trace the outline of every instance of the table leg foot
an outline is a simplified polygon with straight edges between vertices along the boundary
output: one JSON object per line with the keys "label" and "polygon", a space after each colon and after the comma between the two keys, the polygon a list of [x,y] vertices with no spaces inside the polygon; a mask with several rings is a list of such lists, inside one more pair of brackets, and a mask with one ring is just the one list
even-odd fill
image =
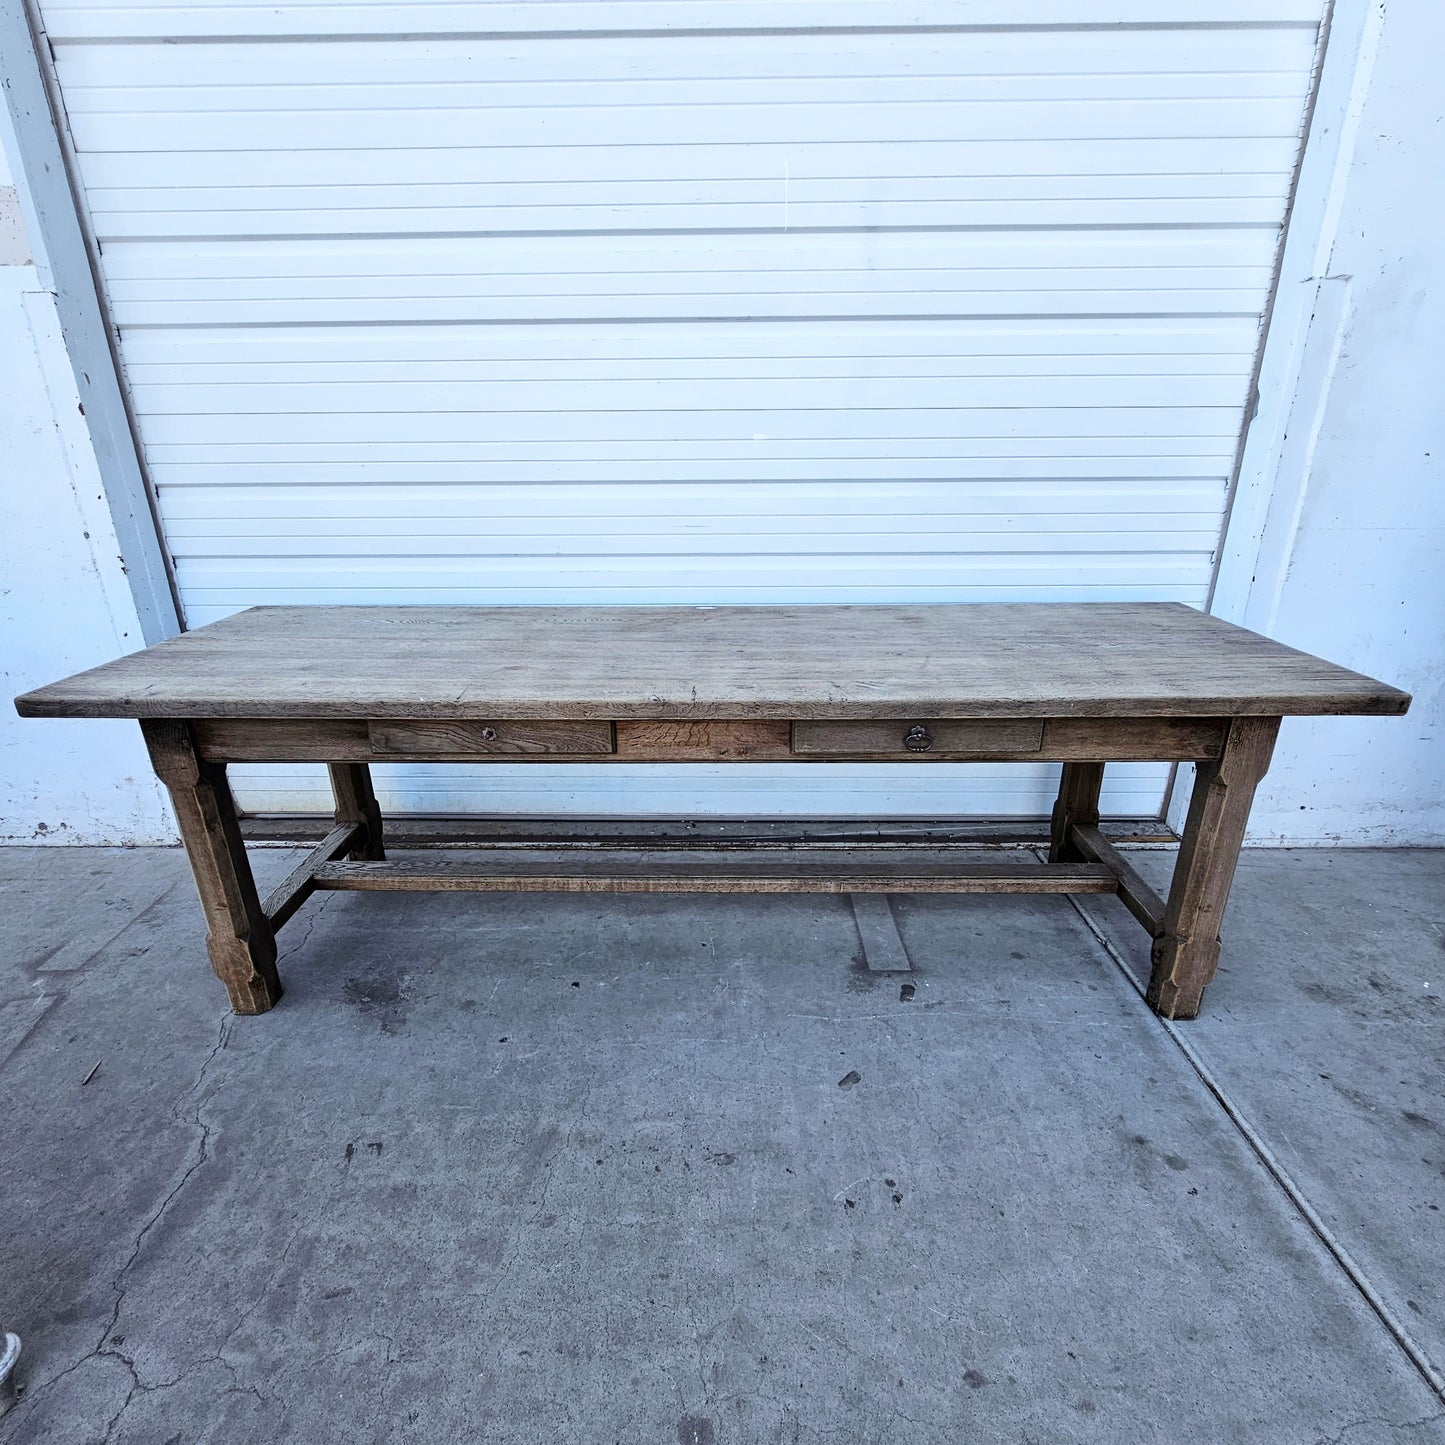
{"label": "table leg foot", "polygon": [[253,1016],[267,1012],[280,1000],[283,990],[276,967],[274,937],[261,945],[257,940],[213,935],[207,937],[207,948],[213,969],[225,986],[234,1012],[239,1015]]}
{"label": "table leg foot", "polygon": [[224,765],[200,761],[189,725],[181,720],[142,720],[142,728],[155,771],[168,788],[208,925],[207,947],[214,971],[224,984],[236,1013],[252,1015],[266,1012],[282,997],[282,986],[277,972],[275,934],[259,898],[242,839]]}
{"label": "table leg foot", "polygon": [[1215,975],[1220,953],[1219,933],[1254,794],[1269,765],[1280,721],[1278,717],[1243,717],[1232,720],[1222,753],[1216,760],[1199,763],[1182,842],[1160,933],[1153,946],[1148,1001],[1157,1013],[1171,1019],[1191,1020],[1198,1014],[1204,989]]}

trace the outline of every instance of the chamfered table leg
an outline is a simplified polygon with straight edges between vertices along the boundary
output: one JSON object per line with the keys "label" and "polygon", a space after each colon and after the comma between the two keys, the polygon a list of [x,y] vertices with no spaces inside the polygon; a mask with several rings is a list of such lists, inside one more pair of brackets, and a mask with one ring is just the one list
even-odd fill
{"label": "chamfered table leg", "polygon": [[373,790],[369,767],[366,763],[332,763],[328,766],[335,803],[335,817],[338,824],[347,823],[362,824],[366,830],[366,840],[347,855],[354,861],[383,861],[385,857],[381,813]]}
{"label": "chamfered table leg", "polygon": [[1097,761],[1078,761],[1064,763],[1058,796],[1052,812],[1049,862],[1054,863],[1087,861],[1070,839],[1070,828],[1076,825],[1097,825],[1099,821],[1099,799],[1105,764]]}
{"label": "chamfered table leg", "polygon": [[183,720],[146,720],[140,723],[155,771],[169,790],[208,926],[207,947],[214,970],[226,987],[235,1013],[251,1015],[267,1012],[281,998],[274,930],[263,909],[242,841],[224,764],[204,762],[197,755],[190,727]]}
{"label": "chamfered table leg", "polygon": [[1242,717],[1232,720],[1221,755],[1215,760],[1198,763],[1195,783],[1161,930],[1153,945],[1148,1000],[1157,1013],[1171,1019],[1191,1019],[1198,1014],[1203,991],[1215,973],[1220,951],[1219,933],[1254,794],[1269,765],[1280,722],[1279,717]]}

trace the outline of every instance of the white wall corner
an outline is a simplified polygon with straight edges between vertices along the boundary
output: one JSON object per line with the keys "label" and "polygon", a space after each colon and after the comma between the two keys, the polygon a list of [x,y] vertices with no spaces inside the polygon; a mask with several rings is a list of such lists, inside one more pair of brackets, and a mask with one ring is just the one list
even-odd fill
{"label": "white wall corner", "polygon": [[[1285,250],[1278,295],[1261,366],[1259,410],[1246,439],[1211,611],[1411,691],[1416,698],[1407,718],[1287,719],[1252,816],[1250,842],[1280,845],[1439,845],[1445,837],[1445,493],[1439,459],[1445,451],[1445,418],[1436,392],[1445,363],[1445,267],[1437,244],[1442,210],[1435,189],[1420,182],[1437,164],[1443,125],[1433,69],[1445,39],[1445,10],[1402,0],[1339,0]],[[1190,770],[1182,769],[1168,815],[1178,828],[1187,805]]]}
{"label": "white wall corner", "polygon": [[21,720],[12,710],[13,695],[141,646],[141,629],[61,332],[53,295],[43,287],[33,264],[0,264],[0,607],[0,843],[49,842],[84,844],[173,843],[177,835],[164,794],[151,771],[136,725],[128,721]]}
{"label": "white wall corner", "polygon": [[1334,350],[1323,338],[1330,328],[1315,325],[1321,302],[1321,284],[1328,272],[1384,20],[1385,0],[1335,0],[1305,144],[1302,151],[1259,372],[1255,413],[1248,422],[1208,611],[1227,620],[1243,623],[1255,588],[1266,529],[1282,483],[1292,493],[1307,484],[1297,469],[1308,464],[1311,452],[1289,442],[1301,416],[1322,413],[1332,372],[1320,362]]}
{"label": "white wall corner", "polygon": [[23,484],[0,487],[0,693],[0,843],[51,842],[82,844],[160,844],[176,842],[176,831],[163,790],[152,773],[137,727],[130,721],[27,720],[13,713],[14,695],[141,646],[142,636],[85,422],[81,416],[51,294],[38,288],[33,267],[0,267],[0,375],[4,375],[5,412],[0,431],[0,470]]}
{"label": "white wall corner", "polygon": [[111,346],[111,334],[92,267],[84,220],[72,186],[67,154],[62,137],[63,115],[50,101],[50,64],[43,37],[36,44],[25,0],[0,0],[0,49],[4,64],[0,134],[28,236],[33,286],[51,295],[62,333],[74,388],[86,418],[90,445],[109,505],[119,550],[125,558],[127,582],[145,641],[156,642],[179,632],[181,622],[124,393]]}
{"label": "white wall corner", "polygon": [[[178,836],[164,791],[155,779],[135,723],[128,721],[25,720],[14,714],[14,695],[142,646],[143,629],[102,475],[90,418],[83,409],[51,276],[42,267],[46,254],[40,216],[27,183],[26,157],[14,129],[18,59],[6,44],[5,106],[0,108],[0,223],[4,249],[0,249],[0,843],[173,844]],[[2,0],[7,41],[18,19],[11,0]]]}

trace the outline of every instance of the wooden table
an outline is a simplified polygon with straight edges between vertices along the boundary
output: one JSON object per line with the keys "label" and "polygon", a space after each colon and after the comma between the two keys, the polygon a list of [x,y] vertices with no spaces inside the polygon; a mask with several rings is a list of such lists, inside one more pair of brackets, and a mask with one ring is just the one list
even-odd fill
{"label": "wooden table", "polygon": [[[281,997],[274,935],[315,889],[1116,893],[1154,937],[1149,1003],[1168,1018],[1193,1018],[1219,958],[1219,929],[1256,785],[1267,769],[1281,717],[1299,714],[1404,714],[1408,694],[1174,603],[790,608],[269,607],[250,610],[18,698],[25,717],[138,717],[157,773],[169,788],[208,922],[210,957],[237,1013],[264,1013]],[[368,764],[375,762],[897,762],[1063,761],[1047,864],[973,859],[955,845],[605,848],[598,845],[489,846],[480,861],[387,862]],[[247,860],[224,767],[235,761],[325,761],[335,793],[336,828],[263,903]],[[1169,899],[1161,899],[1099,830],[1098,798],[1106,761],[1190,760],[1198,769]]]}

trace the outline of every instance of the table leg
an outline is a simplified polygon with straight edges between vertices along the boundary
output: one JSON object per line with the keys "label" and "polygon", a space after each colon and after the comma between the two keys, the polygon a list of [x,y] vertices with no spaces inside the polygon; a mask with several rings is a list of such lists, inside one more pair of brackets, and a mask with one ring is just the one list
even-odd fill
{"label": "table leg", "polygon": [[1049,861],[1055,863],[1088,861],[1070,839],[1070,828],[1076,825],[1095,826],[1099,821],[1099,799],[1105,764],[1097,761],[1078,761],[1064,763],[1058,796],[1052,813]]}
{"label": "table leg", "polygon": [[1148,1001],[1158,1014],[1171,1019],[1192,1019],[1198,1014],[1203,991],[1215,973],[1220,951],[1219,932],[1255,792],[1269,765],[1280,722],[1278,717],[1242,717],[1232,721],[1219,758],[1198,764],[1189,810],[1160,934],[1153,945]]}
{"label": "table leg", "polygon": [[203,762],[197,754],[189,725],[181,720],[142,720],[141,726],[155,771],[169,790],[208,926],[207,947],[214,970],[226,987],[235,1013],[251,1015],[265,1013],[279,1000],[283,990],[277,972],[275,934],[260,901],[240,833],[224,764]]}
{"label": "table leg", "polygon": [[366,840],[347,855],[352,861],[383,861],[385,857],[381,814],[373,789],[368,765],[364,763],[333,763],[328,766],[335,803],[335,817],[338,824],[349,823],[362,824],[366,830]]}

